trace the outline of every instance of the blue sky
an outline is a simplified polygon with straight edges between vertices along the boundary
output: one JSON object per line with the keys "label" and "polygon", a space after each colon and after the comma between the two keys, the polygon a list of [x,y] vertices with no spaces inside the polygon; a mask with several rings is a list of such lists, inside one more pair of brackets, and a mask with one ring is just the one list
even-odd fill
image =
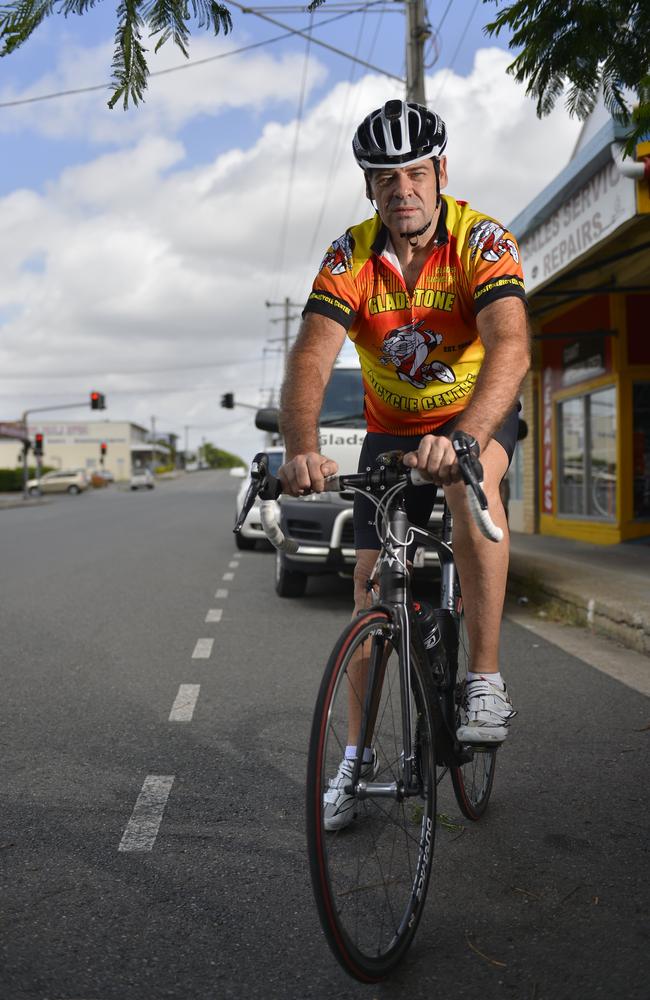
{"label": "blue sky", "polygon": [[[108,395],[108,417],[148,424],[153,413],[162,431],[192,427],[191,444],[204,436],[247,457],[260,443],[247,410],[222,411],[218,405],[221,394],[231,389],[242,403],[264,402],[280,382],[282,357],[276,353],[277,312],[264,307],[266,299],[303,302],[324,250],[333,238],[368,214],[359,172],[351,159],[350,142],[355,125],[368,111],[390,97],[403,96],[399,84],[295,37],[256,50],[151,79],[144,106],[127,111],[106,109],[108,90],[0,109],[0,247],[5,265],[0,280],[0,418],[12,419],[30,405],[57,405],[96,387]],[[494,5],[454,0],[437,39],[437,58],[427,71],[427,98],[448,122],[450,193],[508,222],[550,181],[569,157],[580,126],[560,109],[540,123],[522,89],[504,72],[513,55],[482,33]],[[52,16],[18,52],[0,61],[0,103],[109,82],[115,22],[114,7],[104,3],[80,18]],[[356,14],[316,32],[319,37],[397,75],[403,75],[403,14],[393,12]],[[191,44],[191,60],[207,59],[281,33],[281,29],[233,9],[234,31],[225,38],[196,33]],[[169,42],[149,64],[152,71],[186,63]],[[306,27],[310,18],[303,13],[272,14],[291,26]],[[339,11],[326,3],[313,17],[324,21]],[[429,9],[432,25],[438,25],[447,3]],[[302,79],[306,80],[302,113],[298,119]]]}

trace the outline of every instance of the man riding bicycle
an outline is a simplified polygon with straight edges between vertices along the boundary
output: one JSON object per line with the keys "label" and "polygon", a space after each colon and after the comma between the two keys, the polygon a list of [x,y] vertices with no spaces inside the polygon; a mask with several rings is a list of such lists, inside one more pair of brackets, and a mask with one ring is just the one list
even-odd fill
{"label": "man riding bicycle", "polygon": [[[440,192],[447,186],[446,127],[438,115],[417,104],[393,99],[364,118],[353,138],[353,153],[365,176],[366,194],[376,208],[375,215],[335,240],[324,258],[304,310],[302,326],[288,361],[282,393],[280,421],[288,458],[278,474],[290,495],[323,490],[325,477],[335,474],[338,466],[318,450],[318,422],[324,391],[347,333],[360,357],[367,431],[358,469],[369,468],[380,453],[397,448],[405,452],[404,462],[443,487],[454,519],[454,553],[460,576],[471,658],[466,695],[466,717],[457,734],[463,743],[502,743],[514,711],[498,666],[499,640],[508,564],[508,544],[495,545],[482,536],[471,518],[450,435],[457,428],[476,439],[480,449],[485,491],[493,521],[508,533],[498,486],[509,468],[517,438],[517,402],[521,383],[529,367],[529,339],[522,268],[516,240],[497,221]],[[379,548],[371,502],[357,496],[353,505],[357,561],[354,574],[355,614],[371,604],[368,586]],[[356,747],[351,742],[329,793],[332,830],[348,822],[344,789],[348,782]],[[435,497],[435,487],[409,487],[405,498],[409,521],[425,528]],[[367,747],[362,771],[373,772],[373,752]],[[350,718],[350,732],[356,732],[357,718]]]}

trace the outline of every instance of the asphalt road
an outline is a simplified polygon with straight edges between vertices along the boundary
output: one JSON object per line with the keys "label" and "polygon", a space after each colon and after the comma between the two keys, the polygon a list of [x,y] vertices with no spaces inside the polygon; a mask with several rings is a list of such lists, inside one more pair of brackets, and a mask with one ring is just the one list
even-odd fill
{"label": "asphalt road", "polygon": [[[476,826],[462,819],[449,792],[438,807],[450,819],[438,829],[434,873],[427,909],[410,955],[392,980],[371,988],[350,980],[329,954],[313,907],[305,851],[303,807],[307,736],[325,653],[349,616],[349,587],[336,581],[316,582],[302,601],[281,600],[274,595],[272,554],[236,551],[231,532],[237,481],[223,473],[200,473],[137,494],[115,489],[0,512],[2,726],[0,800],[0,997],[4,1000],[180,1000],[344,998],[443,998],[454,1000],[648,1000],[650,972],[647,943],[648,707],[645,696],[548,641],[513,621],[504,624],[503,665],[519,713],[509,744],[500,752],[495,790],[487,816]],[[212,640],[205,658],[195,656],[199,639]]]}

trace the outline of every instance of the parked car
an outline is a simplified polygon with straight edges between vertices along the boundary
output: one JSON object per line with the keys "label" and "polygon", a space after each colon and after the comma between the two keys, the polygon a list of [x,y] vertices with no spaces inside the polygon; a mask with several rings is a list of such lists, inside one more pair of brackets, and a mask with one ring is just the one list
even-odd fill
{"label": "parked car", "polygon": [[27,488],[30,495],[37,495],[44,493],[60,493],[79,494],[88,488],[89,481],[85,471],[81,469],[75,470],[57,470],[46,473],[39,479],[28,479]]}
{"label": "parked car", "polygon": [[[243,524],[240,532],[235,535],[235,545],[242,550],[249,550],[254,549],[257,541],[263,541],[266,547],[271,547],[262,528],[260,516],[260,503],[257,499]],[[276,475],[284,459],[284,448],[279,446],[271,446],[264,449],[269,457],[269,469],[272,475]],[[238,517],[243,505],[245,496],[250,484],[250,475],[246,475],[237,494],[236,501],[236,518]]]}
{"label": "parked car", "polygon": [[130,480],[130,490],[137,490],[142,488],[152,490],[155,485],[155,480],[151,471],[147,468],[133,470],[133,472]]}

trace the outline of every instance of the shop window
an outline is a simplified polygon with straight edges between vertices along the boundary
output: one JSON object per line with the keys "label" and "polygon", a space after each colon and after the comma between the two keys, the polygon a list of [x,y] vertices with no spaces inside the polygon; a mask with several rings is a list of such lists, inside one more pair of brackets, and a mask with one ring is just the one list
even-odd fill
{"label": "shop window", "polygon": [[634,489],[634,514],[636,518],[650,517],[650,382],[640,382],[633,385],[633,467]]}
{"label": "shop window", "polygon": [[616,519],[616,389],[611,387],[567,400],[558,405],[560,451],[559,455],[558,496],[558,510],[560,514],[612,521]]}

